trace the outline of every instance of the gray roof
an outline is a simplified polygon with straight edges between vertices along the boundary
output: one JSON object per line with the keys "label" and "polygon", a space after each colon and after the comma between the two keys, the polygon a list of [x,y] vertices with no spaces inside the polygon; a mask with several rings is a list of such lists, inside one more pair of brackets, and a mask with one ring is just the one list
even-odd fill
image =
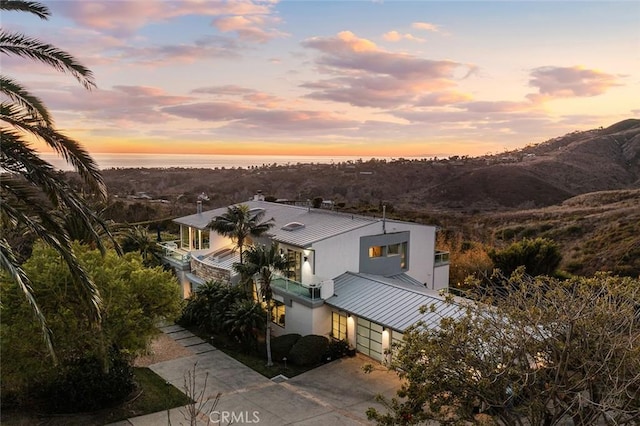
{"label": "gray roof", "polygon": [[[347,272],[334,279],[334,295],[324,302],[329,305],[338,309],[398,331],[403,332],[410,326],[421,320],[429,328],[438,328],[443,317],[458,317],[463,314],[461,307],[454,303],[445,302],[443,297],[436,292],[427,289],[420,285],[411,283],[413,279],[407,276],[400,279],[396,277],[385,277],[360,273]],[[423,314],[419,313],[420,306],[434,306],[434,310],[429,309]]]}
{"label": "gray roof", "polygon": [[[250,209],[259,208],[265,209],[264,221],[274,217],[275,225],[268,233],[274,241],[301,247],[308,247],[316,242],[381,221],[381,219],[341,213],[325,210],[261,201],[248,201],[242,204],[248,205]],[[228,207],[224,207],[184,217],[173,220],[177,223],[201,229],[206,229],[208,224],[217,216],[226,213]],[[293,222],[298,222],[305,225],[294,230],[288,231],[280,228]]]}

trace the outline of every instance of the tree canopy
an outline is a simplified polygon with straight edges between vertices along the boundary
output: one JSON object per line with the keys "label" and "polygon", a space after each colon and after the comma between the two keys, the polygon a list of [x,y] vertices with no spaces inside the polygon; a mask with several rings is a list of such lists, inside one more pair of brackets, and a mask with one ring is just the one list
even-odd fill
{"label": "tree canopy", "polygon": [[[102,248],[100,237],[94,228],[96,224],[101,225],[104,231],[109,231],[79,194],[74,191],[52,165],[39,156],[31,141],[36,140],[44,143],[75,168],[85,185],[98,197],[106,198],[106,187],[97,165],[84,148],[75,140],[58,131],[44,102],[16,80],[2,73],[0,77],[0,91],[5,97],[0,104],[0,218],[2,227],[19,228],[22,233],[32,233],[59,252],[64,261],[73,272],[72,278],[85,302],[92,305],[95,319],[99,316],[100,295],[89,277],[80,266],[71,247],[71,239],[64,219],[71,216],[88,231],[98,246]],[[17,32],[10,32],[0,29],[0,53],[23,58],[47,65],[57,71],[70,74],[83,86],[88,89],[95,87],[92,73],[70,54],[52,45]],[[20,291],[25,295],[40,322],[45,341],[51,349],[51,342],[45,320],[31,291],[30,279],[21,267],[12,245],[4,232],[0,238],[0,265],[16,282]],[[1,0],[0,5],[5,20],[8,11],[31,13],[44,21],[51,15],[47,7],[37,2],[13,0]]]}
{"label": "tree canopy", "polygon": [[489,251],[489,256],[493,262],[495,267],[501,270],[504,274],[509,275],[513,273],[518,267],[524,266],[527,274],[534,276],[541,275],[552,275],[558,267],[562,259],[562,256],[558,245],[552,240],[545,238],[528,239],[524,238],[523,240],[516,242],[501,250],[494,249]]}
{"label": "tree canopy", "polygon": [[243,252],[244,246],[248,238],[253,237],[258,237],[266,233],[270,228],[274,226],[273,219],[262,221],[265,214],[264,210],[260,210],[252,211],[247,204],[241,204],[228,207],[227,212],[214,218],[209,225],[214,231],[224,236],[231,238],[235,243],[240,253],[240,263],[243,263]]}
{"label": "tree canopy", "polygon": [[[53,344],[62,367],[78,358],[86,359],[94,356],[100,360],[109,349],[133,355],[146,348],[151,338],[158,331],[155,327],[158,321],[164,318],[174,319],[179,313],[181,306],[180,290],[175,276],[159,267],[146,268],[139,254],[133,252],[120,257],[114,250],[108,250],[104,256],[97,250],[76,243],[73,248],[81,265],[88,273],[103,296],[101,307],[102,324],[98,328],[92,320],[92,314],[72,284],[72,273],[55,250],[42,244],[35,244],[31,258],[23,265],[32,280],[34,295],[39,299],[42,311],[46,316],[53,335]],[[50,361],[50,354],[41,340],[32,338],[39,331],[27,302],[14,290],[17,284],[3,273],[0,277],[2,326],[0,330],[0,348],[2,359],[2,391],[23,391],[33,385],[45,381],[59,370]]]}
{"label": "tree canopy", "polygon": [[438,328],[430,329],[419,323],[404,334],[404,341],[395,351],[391,365],[405,381],[396,398],[383,401],[388,409],[386,414],[370,408],[368,415],[382,425],[401,424],[418,424],[432,419],[445,424],[480,424],[483,416],[500,425],[559,425],[571,421],[578,426],[598,424],[638,424],[640,416],[640,279],[624,278],[601,274],[591,278],[576,278],[564,281],[542,276],[533,278],[519,271],[506,280],[511,289],[505,296],[484,295],[480,303],[468,302],[460,319],[444,319]]}

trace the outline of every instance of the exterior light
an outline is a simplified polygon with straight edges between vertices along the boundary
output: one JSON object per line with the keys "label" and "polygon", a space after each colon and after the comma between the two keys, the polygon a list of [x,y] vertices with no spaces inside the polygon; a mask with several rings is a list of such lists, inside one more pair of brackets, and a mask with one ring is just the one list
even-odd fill
{"label": "exterior light", "polygon": [[304,262],[308,262],[308,257],[306,256],[303,257]]}

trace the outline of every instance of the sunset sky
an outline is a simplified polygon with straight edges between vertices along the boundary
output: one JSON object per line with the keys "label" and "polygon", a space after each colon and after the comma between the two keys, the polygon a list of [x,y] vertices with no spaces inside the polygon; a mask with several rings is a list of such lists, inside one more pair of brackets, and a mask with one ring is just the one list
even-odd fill
{"label": "sunset sky", "polygon": [[49,105],[59,129],[81,141],[91,153],[107,152],[308,155],[413,156],[479,155],[513,149],[577,130],[585,130],[640,116],[640,2],[400,1],[156,1],[43,1],[53,12],[48,22],[23,12],[2,13],[2,28],[27,33],[67,50],[93,70],[98,88],[87,92],[73,78],[27,60],[2,56],[2,72],[19,80]]}

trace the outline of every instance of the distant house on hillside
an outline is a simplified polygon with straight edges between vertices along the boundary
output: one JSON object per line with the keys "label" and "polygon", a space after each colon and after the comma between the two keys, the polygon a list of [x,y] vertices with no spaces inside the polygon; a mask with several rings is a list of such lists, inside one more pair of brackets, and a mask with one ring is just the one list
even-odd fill
{"label": "distant house on hillside", "polygon": [[[282,255],[291,260],[290,278],[279,276],[272,282],[275,304],[273,315],[276,335],[289,333],[329,335],[337,339],[346,339],[361,352],[379,361],[383,361],[385,351],[393,341],[400,340],[407,327],[421,319],[430,324],[442,315],[442,311],[420,314],[419,307],[426,304],[448,309],[437,291],[448,288],[449,272],[449,254],[435,249],[436,227],[382,218],[374,218],[336,212],[330,210],[267,202],[259,195],[245,204],[254,212],[264,212],[265,220],[273,217],[275,224],[268,234],[253,242],[259,244],[279,243]],[[226,207],[174,219],[181,229],[181,240],[164,244],[166,262],[175,268],[181,280],[185,298],[200,284],[211,280],[238,283],[239,277],[231,266],[240,259],[232,241],[210,230],[207,225],[216,217],[227,212]]]}

